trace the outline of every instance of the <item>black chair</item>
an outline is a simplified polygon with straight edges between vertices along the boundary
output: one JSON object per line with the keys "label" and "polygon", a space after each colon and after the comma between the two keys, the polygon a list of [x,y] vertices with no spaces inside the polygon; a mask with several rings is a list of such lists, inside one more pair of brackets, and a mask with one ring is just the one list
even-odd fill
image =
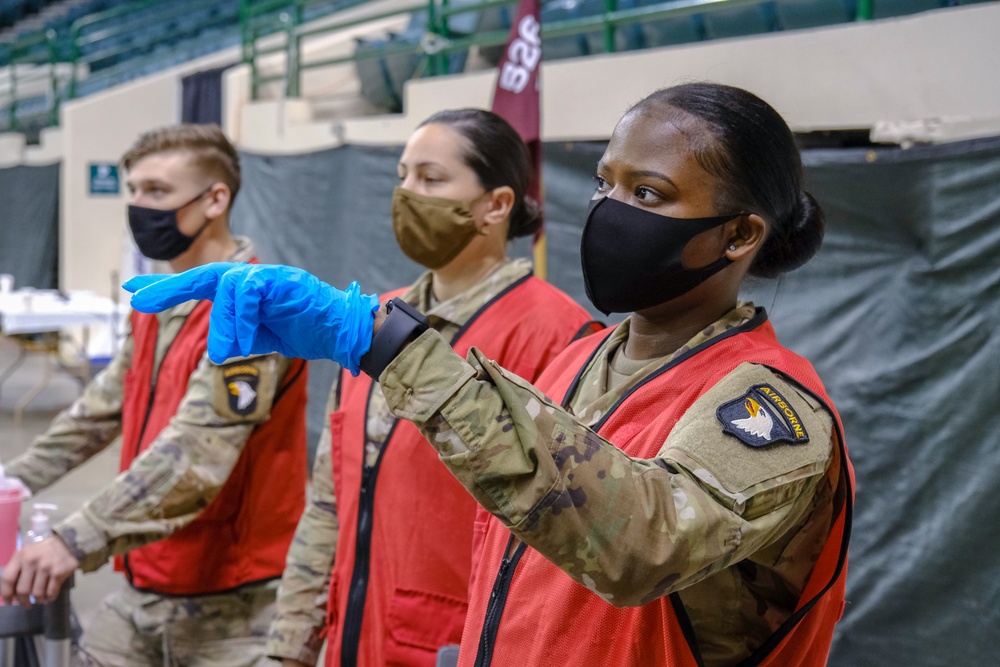
{"label": "black chair", "polygon": [[[403,110],[404,83],[414,76],[422,58],[420,53],[398,53],[360,59],[354,62],[361,89],[362,96],[375,107],[389,113],[399,113]],[[355,54],[380,51],[388,46],[408,44],[415,45],[419,44],[423,32],[419,30],[409,30],[401,34],[391,33],[386,37],[379,39],[356,39]]]}
{"label": "black chair", "polygon": [[[51,603],[29,607],[14,605],[0,606],[0,667],[67,667],[70,663],[71,646],[74,633],[70,600],[70,591],[73,586],[73,577],[65,582],[57,599]],[[37,635],[44,638],[42,656],[38,655],[35,642]]]}
{"label": "black chair", "polygon": [[775,4],[778,18],[784,29],[789,30],[802,29],[833,25],[854,21],[857,13],[857,5],[856,0],[778,0]]}

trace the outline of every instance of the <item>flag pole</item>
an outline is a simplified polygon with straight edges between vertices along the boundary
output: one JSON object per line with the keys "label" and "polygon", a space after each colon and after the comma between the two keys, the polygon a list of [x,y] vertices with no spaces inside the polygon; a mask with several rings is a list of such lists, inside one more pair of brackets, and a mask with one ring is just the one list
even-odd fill
{"label": "flag pole", "polygon": [[533,242],[533,250],[534,272],[539,279],[547,280],[547,238],[544,229],[540,229]]}

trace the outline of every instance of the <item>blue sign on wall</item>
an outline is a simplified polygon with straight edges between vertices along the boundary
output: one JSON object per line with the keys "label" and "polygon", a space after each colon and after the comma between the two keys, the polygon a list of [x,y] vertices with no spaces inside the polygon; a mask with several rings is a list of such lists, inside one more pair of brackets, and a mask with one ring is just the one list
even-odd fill
{"label": "blue sign on wall", "polygon": [[89,166],[89,193],[92,195],[99,194],[111,194],[115,195],[119,194],[120,188],[120,183],[118,166],[113,163],[91,163]]}

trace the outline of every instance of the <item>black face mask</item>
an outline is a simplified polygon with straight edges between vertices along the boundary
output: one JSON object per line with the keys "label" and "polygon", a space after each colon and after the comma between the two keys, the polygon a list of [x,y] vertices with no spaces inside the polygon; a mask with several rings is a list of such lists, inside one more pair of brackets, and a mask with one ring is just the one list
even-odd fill
{"label": "black face mask", "polygon": [[128,221],[135,242],[141,253],[149,259],[167,261],[172,260],[187,251],[195,240],[211,221],[206,221],[193,237],[184,234],[178,229],[177,212],[203,197],[211,190],[211,186],[193,198],[175,209],[164,210],[128,205]]}
{"label": "black face mask", "polygon": [[587,295],[597,309],[607,315],[613,312],[627,313],[652,307],[671,300],[689,291],[729,265],[732,261],[724,256],[708,265],[697,269],[686,269],[682,263],[682,254],[687,243],[699,234],[735,218],[742,214],[688,219],[674,218],[657,214],[606,197],[592,201],[581,244],[582,267]]}

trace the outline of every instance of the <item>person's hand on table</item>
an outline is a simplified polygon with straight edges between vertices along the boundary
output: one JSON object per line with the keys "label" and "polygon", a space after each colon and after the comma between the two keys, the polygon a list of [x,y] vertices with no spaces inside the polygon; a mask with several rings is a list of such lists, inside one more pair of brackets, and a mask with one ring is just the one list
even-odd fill
{"label": "person's hand on table", "polygon": [[22,605],[31,606],[33,596],[35,603],[48,603],[56,599],[64,582],[79,566],[79,562],[59,536],[53,535],[39,542],[23,546],[19,551],[15,552],[9,563],[4,567],[0,585],[0,596],[6,604],[15,599]]}
{"label": "person's hand on table", "polygon": [[133,294],[131,306],[141,312],[158,312],[192,299],[215,301],[210,317],[208,348],[209,357],[218,364],[232,357],[277,352],[285,356],[307,359],[332,359],[357,376],[361,357],[370,347],[374,321],[372,313],[379,309],[377,296],[361,294],[357,283],[352,283],[345,292],[332,287],[302,269],[279,265],[212,263],[179,274],[139,276],[126,282],[122,287]]}

